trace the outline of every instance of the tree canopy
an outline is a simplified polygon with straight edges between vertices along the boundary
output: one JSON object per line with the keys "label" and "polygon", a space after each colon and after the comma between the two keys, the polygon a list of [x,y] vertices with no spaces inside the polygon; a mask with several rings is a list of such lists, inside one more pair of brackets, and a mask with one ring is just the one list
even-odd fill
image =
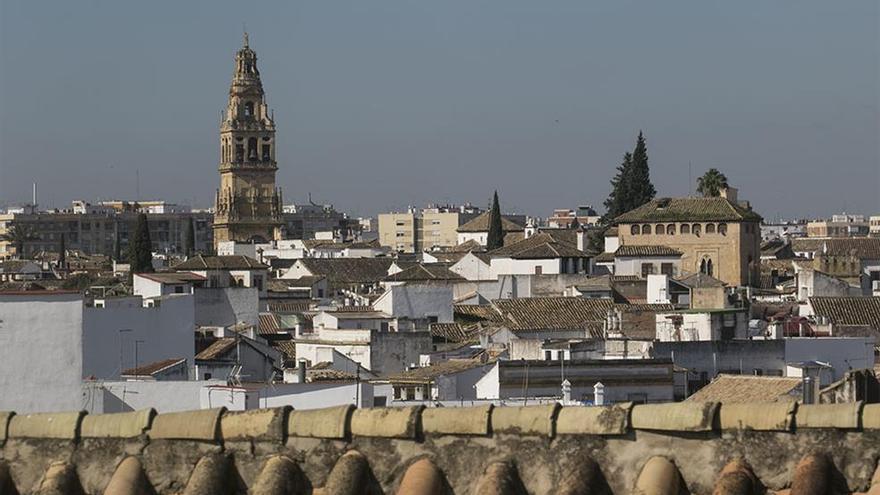
{"label": "tree canopy", "polygon": [[138,215],[134,233],[129,243],[127,256],[131,274],[153,272],[152,259],[152,247],[146,214],[142,213]]}
{"label": "tree canopy", "polygon": [[603,218],[603,223],[608,224],[616,217],[626,212],[636,208],[652,200],[656,194],[656,190],[651,182],[646,143],[642,132],[639,132],[634,151],[625,153],[622,162],[617,168],[617,173],[611,181],[612,190],[605,202],[606,212]]}
{"label": "tree canopy", "polygon": [[722,190],[728,188],[728,181],[726,176],[716,168],[710,168],[705,174],[697,179],[697,191],[705,197],[716,197],[720,196]]}
{"label": "tree canopy", "polygon": [[501,213],[497,191],[494,191],[493,201],[489,216],[487,243],[487,250],[491,250],[499,248],[503,246],[504,234],[502,223]]}

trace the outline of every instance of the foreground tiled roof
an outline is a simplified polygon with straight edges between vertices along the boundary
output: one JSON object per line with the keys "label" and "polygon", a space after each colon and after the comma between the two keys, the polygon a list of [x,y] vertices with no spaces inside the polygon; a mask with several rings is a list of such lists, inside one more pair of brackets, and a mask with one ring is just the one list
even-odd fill
{"label": "foreground tiled roof", "polygon": [[156,282],[167,284],[178,284],[203,281],[207,280],[205,277],[191,272],[182,271],[178,272],[143,273],[136,275]]}
{"label": "foreground tiled roof", "polygon": [[488,304],[480,305],[457,304],[453,306],[454,313],[456,318],[463,318],[469,320],[500,321],[502,317],[493,306]]}
{"label": "foreground tiled roof", "polygon": [[313,275],[327,277],[329,283],[333,285],[377,282],[385,278],[388,274],[388,270],[394,260],[390,258],[305,258],[298,261]]}
{"label": "foreground tiled roof", "polygon": [[880,490],[876,459],[880,456],[880,404],[702,403],[624,404],[597,407],[546,405],[528,406],[428,407],[419,406],[358,409],[346,405],[313,411],[286,407],[233,412],[220,408],[157,414],[153,409],[104,415],[81,412],[30,414],[0,413],[0,442],[3,446],[0,475],[4,493],[55,493],[260,494],[320,493],[330,495],[566,494],[751,494],[784,490],[792,495],[863,492]]}
{"label": "foreground tiled roof", "polygon": [[271,313],[260,313],[258,317],[258,324],[257,333],[260,335],[273,335],[279,333],[280,327],[279,321],[276,315],[270,312]]}
{"label": "foreground tiled roof", "polygon": [[462,281],[466,280],[458,274],[449,270],[445,264],[416,264],[394,274],[385,277],[385,281],[399,282],[406,281]]}
{"label": "foreground tiled roof", "polygon": [[829,256],[854,256],[861,259],[870,259],[875,260],[880,259],[880,237],[872,237],[868,238],[830,238],[826,239],[816,238],[797,238],[792,240],[791,246],[793,251],[797,253],[807,252],[811,252],[819,255],[823,254]]}
{"label": "foreground tiled roof", "polygon": [[707,402],[742,403],[769,402],[791,402],[799,400],[802,393],[801,385],[802,379],[796,378],[769,376],[735,375],[720,374],[711,382],[689,397],[687,401],[700,403]]}
{"label": "foreground tiled roof", "polygon": [[655,199],[638,208],[622,214],[614,219],[614,224],[665,221],[678,222],[701,221],[722,221],[726,222],[749,221],[760,221],[761,217],[756,213],[731,202],[725,198],[716,197],[712,198],[661,198]]}
{"label": "foreground tiled roof", "polygon": [[621,245],[615,253],[615,256],[620,257],[639,257],[662,256],[668,257],[677,256],[681,256],[682,252],[667,246],[661,245]]}
{"label": "foreground tiled roof", "polygon": [[815,315],[828,318],[833,324],[840,325],[858,326],[862,325],[869,326],[876,330],[880,330],[880,297],[810,297],[809,301]]}
{"label": "foreground tiled roof", "polygon": [[608,310],[613,307],[613,302],[608,299],[596,299],[573,297],[545,297],[541,298],[523,298],[496,300],[492,303],[504,317],[504,323],[512,331],[571,330],[582,329],[594,331],[600,330],[607,316]]}
{"label": "foreground tiled roof", "polygon": [[503,246],[488,253],[491,257],[508,257],[516,259],[540,259],[570,257],[588,257],[589,254],[579,250],[573,245],[566,242],[555,239],[552,235],[544,233],[539,233],[515,243]]}
{"label": "foreground tiled roof", "polygon": [[185,358],[171,358],[147,364],[134,368],[125,369],[121,374],[123,376],[151,376],[154,374],[179,364],[187,362]]}
{"label": "foreground tiled roof", "polygon": [[261,263],[254,259],[247,256],[241,255],[207,256],[199,254],[173,267],[176,271],[197,270],[195,271],[210,270],[255,270],[268,269],[267,265]]}
{"label": "foreground tiled roof", "polygon": [[301,301],[272,301],[268,302],[268,308],[270,312],[285,313],[300,313],[309,310],[314,304],[314,302],[310,300],[303,300]]}
{"label": "foreground tiled roof", "polygon": [[[466,232],[488,232],[490,211],[486,211],[469,221],[463,224],[457,228],[457,232],[465,233]],[[505,232],[519,232],[524,231],[524,227],[510,220],[503,215],[502,216],[502,230]]]}
{"label": "foreground tiled roof", "polygon": [[451,360],[427,366],[421,367],[391,375],[382,379],[394,383],[432,383],[436,378],[465,371],[490,364],[479,359],[451,359]]}
{"label": "foreground tiled roof", "polygon": [[215,341],[202,351],[195,355],[195,360],[215,360],[220,359],[228,352],[236,346],[236,339],[233,337],[224,337]]}
{"label": "foreground tiled roof", "polygon": [[472,327],[467,327],[458,323],[431,323],[429,326],[430,334],[436,339],[441,339],[447,342],[456,343],[460,343],[469,342],[475,339],[476,328]]}

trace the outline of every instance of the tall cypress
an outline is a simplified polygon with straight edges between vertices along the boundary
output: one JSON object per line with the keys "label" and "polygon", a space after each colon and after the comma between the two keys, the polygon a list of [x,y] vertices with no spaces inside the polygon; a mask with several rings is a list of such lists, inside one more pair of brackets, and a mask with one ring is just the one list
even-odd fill
{"label": "tall cypress", "polygon": [[194,230],[193,221],[190,217],[187,222],[186,228],[184,234],[184,253],[187,258],[191,257],[194,253],[195,249],[195,237]]}
{"label": "tall cypress", "polygon": [[640,130],[636,145],[632,155],[632,168],[629,197],[630,204],[627,210],[633,209],[643,205],[654,199],[656,195],[656,191],[650,179],[647,149],[643,134]]}
{"label": "tall cypress", "polygon": [[503,246],[504,234],[502,224],[502,220],[498,196],[497,192],[495,190],[492,205],[489,216],[487,243],[487,250],[491,250],[499,248]]}
{"label": "tall cypress", "polygon": [[614,218],[627,211],[630,203],[629,197],[631,189],[630,185],[632,173],[632,154],[628,152],[624,154],[622,163],[617,168],[617,173],[611,181],[612,189],[604,204],[606,208],[606,212],[603,218],[603,223],[610,223]]}
{"label": "tall cypress", "polygon": [[151,243],[146,214],[142,213],[138,215],[133,237],[130,240],[128,247],[128,259],[131,273],[146,273],[153,272]]}

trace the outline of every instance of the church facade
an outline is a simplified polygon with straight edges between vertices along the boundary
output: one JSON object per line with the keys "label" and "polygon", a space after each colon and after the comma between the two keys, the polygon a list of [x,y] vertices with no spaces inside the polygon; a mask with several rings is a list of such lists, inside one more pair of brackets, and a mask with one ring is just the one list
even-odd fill
{"label": "church facade", "polygon": [[275,184],[275,176],[277,171],[274,118],[268,110],[257,64],[257,56],[249,46],[247,34],[245,34],[244,45],[237,53],[235,59],[235,68],[226,109],[220,128],[220,186],[216,193],[213,228],[215,249],[219,242],[229,241],[261,243],[282,238],[283,220],[282,194]]}

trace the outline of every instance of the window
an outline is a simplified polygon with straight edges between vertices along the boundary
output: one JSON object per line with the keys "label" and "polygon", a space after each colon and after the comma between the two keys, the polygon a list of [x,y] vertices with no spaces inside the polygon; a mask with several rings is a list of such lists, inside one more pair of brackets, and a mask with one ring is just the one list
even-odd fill
{"label": "window", "polygon": [[257,139],[253,137],[248,139],[248,160],[255,160],[257,157]]}
{"label": "window", "polygon": [[245,117],[252,117],[254,114],[254,106],[253,102],[246,102],[244,107]]}
{"label": "window", "polygon": [[665,233],[665,229],[664,225],[660,224],[657,224],[655,227],[654,232],[655,230],[655,234],[661,235]]}
{"label": "window", "polygon": [[536,275],[541,275],[543,267],[539,265],[540,266],[535,266],[535,267],[534,271]]}
{"label": "window", "polygon": [[649,225],[643,225],[641,229],[641,233],[644,234],[651,234],[651,226]]}
{"label": "window", "polygon": [[643,263],[641,266],[641,273],[643,278],[645,278],[649,275],[654,273],[654,267],[653,263]]}
{"label": "window", "polygon": [[547,361],[551,361],[552,359],[552,351],[548,350],[545,350],[544,353],[544,360]]}
{"label": "window", "polygon": [[235,147],[235,161],[241,163],[244,159],[244,146],[241,144],[236,144]]}
{"label": "window", "polygon": [[262,160],[265,161],[269,161],[271,158],[271,145],[269,144],[263,144],[262,147]]}
{"label": "window", "polygon": [[715,226],[715,224],[710,223],[706,225],[706,234],[714,234],[716,229]]}
{"label": "window", "polygon": [[631,235],[639,235],[640,231],[639,226],[637,225],[632,225],[631,228]]}
{"label": "window", "polygon": [[683,234],[690,234],[690,226],[687,224],[683,224],[682,226],[681,224],[680,233]]}
{"label": "window", "polygon": [[405,222],[403,221],[396,221],[396,226],[404,226],[405,224]]}
{"label": "window", "polygon": [[675,229],[675,224],[670,224],[666,226],[666,234],[669,235],[675,235],[676,227]]}
{"label": "window", "polygon": [[727,224],[723,223],[719,223],[718,226],[717,230],[720,235],[726,235],[727,233]]}
{"label": "window", "polygon": [[401,237],[405,237],[406,235],[406,233],[404,232],[396,232],[396,237],[400,238]]}
{"label": "window", "polygon": [[212,374],[210,373],[204,373],[204,380],[210,380],[212,378]]}
{"label": "window", "polygon": [[701,235],[701,228],[700,224],[693,224],[691,228],[692,235],[699,236]]}
{"label": "window", "polygon": [[674,264],[672,263],[661,263],[661,274],[666,275],[670,277],[674,276]]}
{"label": "window", "polygon": [[182,294],[184,291],[184,287],[179,285],[178,285],[174,287],[174,293],[178,294]]}
{"label": "window", "polygon": [[263,287],[263,284],[262,277],[253,277],[254,286],[256,286],[258,290],[262,291]]}

